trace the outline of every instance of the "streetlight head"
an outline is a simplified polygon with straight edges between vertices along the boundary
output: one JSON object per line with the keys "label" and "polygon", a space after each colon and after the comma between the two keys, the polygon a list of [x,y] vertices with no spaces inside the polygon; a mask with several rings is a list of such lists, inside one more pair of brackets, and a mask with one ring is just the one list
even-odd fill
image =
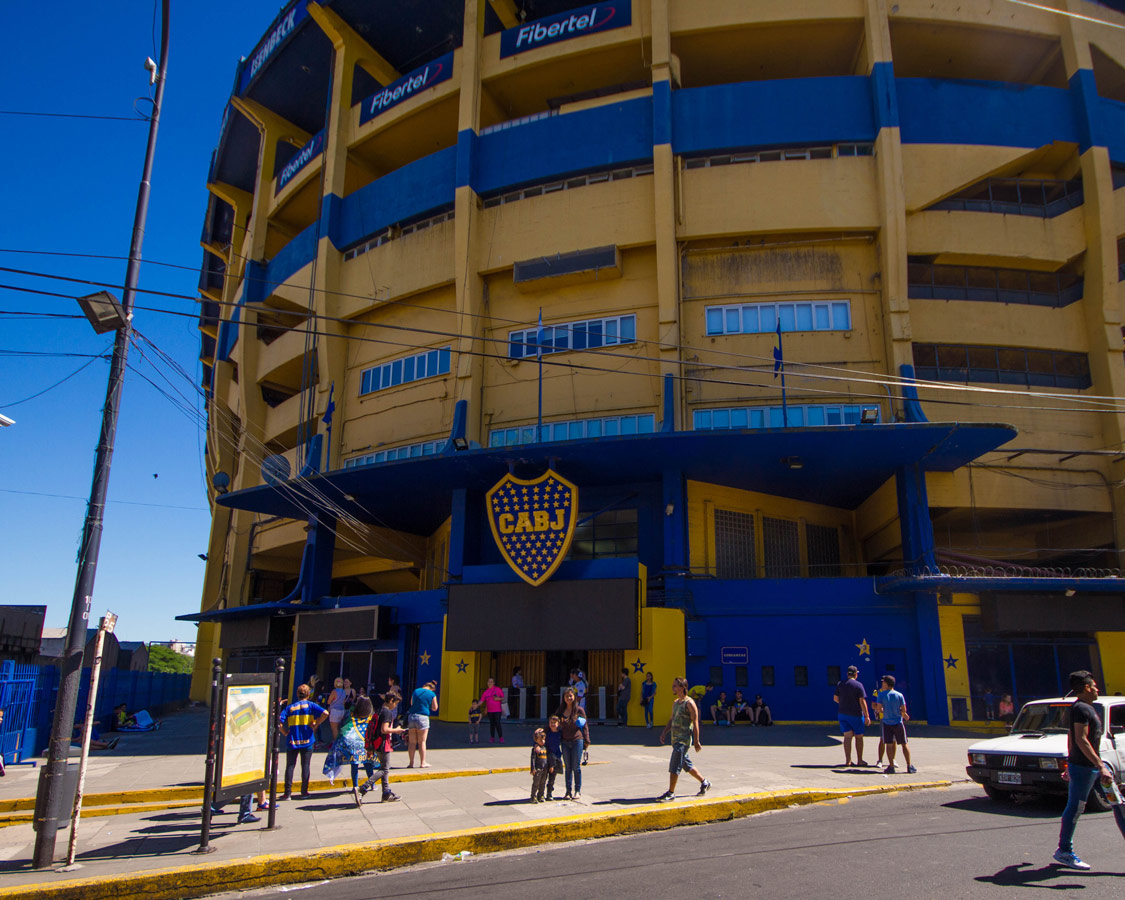
{"label": "streetlight head", "polygon": [[127,319],[124,309],[116,297],[108,291],[101,291],[93,294],[78,298],[78,303],[97,334],[119,330],[125,326]]}

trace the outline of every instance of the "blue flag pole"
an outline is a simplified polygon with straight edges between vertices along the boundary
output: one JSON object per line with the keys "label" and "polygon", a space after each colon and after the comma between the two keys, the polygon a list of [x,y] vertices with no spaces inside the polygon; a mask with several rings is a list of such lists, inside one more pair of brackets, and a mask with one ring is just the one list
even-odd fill
{"label": "blue flag pole", "polygon": [[774,351],[774,377],[777,378],[780,372],[782,405],[783,413],[783,427],[788,427],[787,402],[785,380],[781,325],[779,316],[777,323],[777,336],[778,344]]}
{"label": "blue flag pole", "polygon": [[330,392],[326,409],[322,419],[326,426],[327,435],[326,446],[325,461],[324,465],[326,470],[331,467],[331,459],[330,454],[332,427],[332,420],[335,408],[334,397],[334,380],[330,385]]}
{"label": "blue flag pole", "polygon": [[543,327],[542,308],[539,311],[538,327],[536,337],[536,345],[538,365],[538,406],[537,421],[536,442],[542,442],[542,411],[543,403],[542,394],[543,384],[542,353],[545,336]]}

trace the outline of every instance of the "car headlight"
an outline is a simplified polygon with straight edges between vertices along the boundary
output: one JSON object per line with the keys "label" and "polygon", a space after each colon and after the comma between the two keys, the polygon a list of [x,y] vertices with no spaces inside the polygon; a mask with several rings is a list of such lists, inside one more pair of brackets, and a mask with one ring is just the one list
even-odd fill
{"label": "car headlight", "polygon": [[1054,757],[1044,757],[1039,759],[1039,767],[1045,770],[1059,770],[1059,759]]}
{"label": "car headlight", "polygon": [[987,766],[987,755],[983,753],[969,753],[970,764],[978,766]]}

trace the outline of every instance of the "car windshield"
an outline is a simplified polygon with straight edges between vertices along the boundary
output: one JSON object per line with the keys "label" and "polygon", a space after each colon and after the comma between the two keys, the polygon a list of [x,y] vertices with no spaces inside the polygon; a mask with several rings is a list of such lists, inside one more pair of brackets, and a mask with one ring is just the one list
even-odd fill
{"label": "car windshield", "polygon": [[1017,718],[1012,729],[1012,733],[1066,733],[1068,729],[1071,703],[1030,703],[1024,706]]}

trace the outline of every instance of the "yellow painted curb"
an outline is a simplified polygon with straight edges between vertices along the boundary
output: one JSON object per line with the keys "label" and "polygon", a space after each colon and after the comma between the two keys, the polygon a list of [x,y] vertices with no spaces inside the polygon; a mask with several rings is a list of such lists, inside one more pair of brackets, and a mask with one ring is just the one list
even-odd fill
{"label": "yellow painted curb", "polygon": [[683,825],[720,822],[787,807],[864,796],[952,786],[950,781],[922,783],[833,790],[795,790],[767,792],[701,801],[685,800],[593,815],[586,813],[555,818],[338,846],[314,851],[299,851],[120,875],[0,888],[0,897],[27,900],[184,900],[218,892],[331,879],[439,860],[444,853],[455,854],[466,850],[478,855],[545,844],[661,830]]}
{"label": "yellow painted curb", "polygon": [[[117,812],[86,812],[90,807],[130,807],[119,811],[126,812],[136,809],[136,804],[163,802],[168,807],[186,805],[177,801],[202,801],[203,795],[202,785],[88,794],[83,797],[83,815],[113,815]],[[403,783],[417,781],[524,772],[527,765],[510,767],[501,767],[461,770],[394,770],[390,777],[390,782]],[[0,801],[0,826],[13,823],[17,818],[5,814],[34,810],[35,798],[17,798]],[[342,782],[348,782],[351,778],[342,778],[334,785],[326,780],[310,781],[310,791],[325,791],[340,790]],[[605,765],[610,761],[603,760],[589,763],[591,765]],[[280,795],[284,786],[279,782],[277,789]]]}

